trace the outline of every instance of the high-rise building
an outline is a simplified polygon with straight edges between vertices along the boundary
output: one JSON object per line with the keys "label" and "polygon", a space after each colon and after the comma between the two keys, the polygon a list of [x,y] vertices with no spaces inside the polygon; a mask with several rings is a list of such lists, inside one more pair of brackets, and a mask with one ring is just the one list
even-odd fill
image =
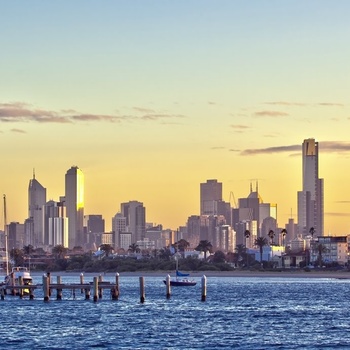
{"label": "high-rise building", "polygon": [[84,241],[89,244],[84,248],[91,249],[95,249],[95,246],[97,246],[97,241],[99,241],[95,238],[102,235],[105,231],[105,221],[102,216],[103,215],[93,215],[89,214],[91,215],[85,215],[84,218],[84,237],[83,241]]}
{"label": "high-rise building", "polygon": [[222,199],[222,184],[215,179],[207,180],[207,183],[200,183],[200,215],[218,215],[218,204]]}
{"label": "high-rise building", "polygon": [[302,191],[298,191],[298,230],[303,236],[308,235],[310,229],[313,227],[317,235],[322,236],[324,229],[324,196],[323,181],[325,180],[319,178],[319,173],[318,169],[319,163],[319,144],[313,139],[305,139],[302,145]]}
{"label": "high-rise building", "polygon": [[83,235],[84,209],[84,177],[83,172],[76,166],[72,166],[67,172],[65,176],[65,200],[66,212],[68,219],[68,245],[70,249],[76,246],[83,246],[86,242]]}
{"label": "high-rise building", "polygon": [[129,201],[129,202],[121,204],[121,215],[126,218],[126,231],[132,233],[132,238],[131,236],[132,243],[136,243],[136,242],[144,239],[145,237],[146,223],[146,219],[145,208],[141,202],[135,201]]}
{"label": "high-rise building", "polygon": [[26,243],[37,247],[43,244],[43,207],[46,202],[46,189],[38,181],[35,177],[35,173],[33,173],[33,179],[29,180],[28,195],[28,218],[25,231]]}

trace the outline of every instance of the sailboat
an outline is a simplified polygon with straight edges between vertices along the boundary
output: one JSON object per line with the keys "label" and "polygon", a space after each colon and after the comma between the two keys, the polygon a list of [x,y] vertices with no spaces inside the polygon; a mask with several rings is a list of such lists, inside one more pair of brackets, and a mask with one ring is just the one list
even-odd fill
{"label": "sailboat", "polygon": [[[5,293],[8,294],[8,292],[11,294],[17,294],[18,290],[13,287],[17,286],[21,283],[24,285],[32,285],[32,278],[29,270],[25,267],[13,267],[11,272],[9,272],[9,267],[8,244],[7,220],[6,203],[6,195],[3,195],[4,207],[4,224],[5,244],[5,248],[6,270],[6,275],[4,281],[1,285],[5,287]],[[29,294],[29,289],[25,288],[23,290],[23,294]],[[6,287],[11,287],[7,289]]]}
{"label": "sailboat", "polygon": [[[173,277],[170,281],[170,285],[173,286],[194,286],[198,283],[195,280],[188,278],[190,275],[189,273],[183,273],[178,270],[178,260],[179,259],[175,258],[176,262],[176,274],[174,279]],[[168,282],[165,280],[162,281],[166,284]]]}

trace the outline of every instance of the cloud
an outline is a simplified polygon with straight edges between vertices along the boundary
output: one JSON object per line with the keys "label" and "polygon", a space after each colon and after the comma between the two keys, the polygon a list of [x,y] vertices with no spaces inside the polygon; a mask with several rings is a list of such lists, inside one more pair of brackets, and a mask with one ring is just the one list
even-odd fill
{"label": "cloud", "polygon": [[100,114],[80,113],[72,109],[64,109],[57,112],[55,111],[35,108],[31,105],[19,102],[15,102],[13,103],[0,103],[0,122],[9,122],[7,123],[24,122],[51,123],[58,123],[62,124],[66,123],[89,122],[105,122],[118,123],[129,120],[161,120],[175,118],[183,118],[186,117],[182,115],[160,114],[156,114],[153,110],[139,107],[133,107],[133,109],[139,113],[147,113],[142,116],[138,115],[108,115]]}
{"label": "cloud", "polygon": [[241,155],[245,156],[248,155],[267,154],[279,153],[284,152],[291,152],[300,151],[301,149],[301,145],[291,145],[287,146],[279,146],[266,148],[256,149],[248,149],[241,151]]}
{"label": "cloud", "polygon": [[210,101],[208,101],[208,104],[211,105],[216,105],[216,102]]}
{"label": "cloud", "polygon": [[140,107],[133,107],[132,109],[138,112],[143,113],[155,113],[155,111],[151,109]]}
{"label": "cloud", "polygon": [[246,125],[230,125],[231,128],[240,130],[249,129],[250,127]]}
{"label": "cloud", "polygon": [[283,101],[274,101],[272,102],[265,102],[264,104],[268,105],[272,105],[289,106],[305,106],[308,104],[304,103],[291,102]]}
{"label": "cloud", "polygon": [[18,133],[25,133],[27,132],[21,129],[18,129],[14,128],[10,130],[13,132]]}
{"label": "cloud", "polygon": [[289,114],[285,112],[277,111],[264,110],[264,111],[255,112],[254,115],[254,116],[259,117],[266,117],[264,116],[271,117],[284,117],[289,116]]}
{"label": "cloud", "polygon": [[350,217],[350,213],[333,212],[332,212],[325,212],[325,215],[328,216],[343,217]]}
{"label": "cloud", "polygon": [[334,107],[344,107],[344,104],[338,103],[327,103],[329,102],[325,103],[325,102],[324,103],[320,103],[316,104],[319,106]]}
{"label": "cloud", "polygon": [[219,146],[215,146],[210,148],[213,150],[216,150],[225,149],[225,147]]}
{"label": "cloud", "polygon": [[[241,155],[245,156],[261,154],[270,154],[288,152],[301,152],[301,145],[289,145],[287,146],[278,146],[265,148],[255,149],[247,149],[240,152]],[[340,141],[323,141],[319,143],[320,152],[325,153],[331,153],[335,152],[342,153],[350,152],[350,142]]]}
{"label": "cloud", "polygon": [[350,204],[350,200],[345,200],[341,201],[335,201],[335,203],[342,204]]}

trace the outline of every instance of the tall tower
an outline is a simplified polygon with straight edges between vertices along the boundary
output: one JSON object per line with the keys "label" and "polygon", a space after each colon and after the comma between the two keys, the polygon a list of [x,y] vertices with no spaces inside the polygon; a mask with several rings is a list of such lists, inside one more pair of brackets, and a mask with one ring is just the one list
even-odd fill
{"label": "tall tower", "polygon": [[145,239],[146,224],[145,213],[145,208],[141,202],[135,201],[129,201],[129,202],[121,204],[121,212],[122,216],[126,218],[126,228],[128,232],[131,232],[132,236],[132,243],[136,243],[136,242]]}
{"label": "tall tower", "polygon": [[33,178],[29,181],[28,194],[28,218],[30,219],[31,227],[26,229],[26,235],[31,236],[26,238],[26,243],[33,245],[35,247],[42,245],[44,241],[43,212],[43,207],[46,202],[46,189],[39,183],[35,177],[35,172],[33,172]]}
{"label": "tall tower", "polygon": [[65,196],[66,214],[68,218],[68,246],[71,250],[75,246],[82,246],[86,243],[83,234],[84,212],[84,176],[82,171],[76,166],[72,166],[67,172],[65,176]]}
{"label": "tall tower", "polygon": [[324,229],[324,194],[323,184],[324,180],[319,178],[319,174],[318,170],[319,160],[318,154],[319,148],[319,144],[313,139],[305,139],[302,145],[302,191],[298,191],[298,224],[299,232],[303,234],[304,236],[308,234],[311,227],[315,229],[316,234],[322,236]]}
{"label": "tall tower", "polygon": [[200,215],[218,215],[218,206],[219,202],[222,202],[222,184],[215,179],[207,180],[207,183],[200,183]]}

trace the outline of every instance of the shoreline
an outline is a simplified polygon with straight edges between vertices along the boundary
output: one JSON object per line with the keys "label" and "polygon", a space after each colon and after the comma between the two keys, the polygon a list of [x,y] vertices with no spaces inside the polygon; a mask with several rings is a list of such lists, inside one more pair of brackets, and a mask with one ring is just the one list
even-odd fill
{"label": "shoreline", "polygon": [[[204,276],[209,277],[243,277],[266,278],[322,278],[345,279],[350,279],[350,271],[345,270],[343,271],[313,271],[307,272],[298,270],[284,271],[247,271],[236,270],[232,271],[201,271],[189,272],[191,277],[196,278]],[[79,277],[82,273],[86,276],[98,276],[100,275],[108,277],[113,277],[117,273],[119,273],[120,277],[160,277],[164,278],[168,275],[173,276],[175,271],[145,271],[127,272],[95,272],[54,271],[50,273],[53,276],[75,276]],[[32,276],[41,276],[46,273],[42,271],[32,271]]]}

